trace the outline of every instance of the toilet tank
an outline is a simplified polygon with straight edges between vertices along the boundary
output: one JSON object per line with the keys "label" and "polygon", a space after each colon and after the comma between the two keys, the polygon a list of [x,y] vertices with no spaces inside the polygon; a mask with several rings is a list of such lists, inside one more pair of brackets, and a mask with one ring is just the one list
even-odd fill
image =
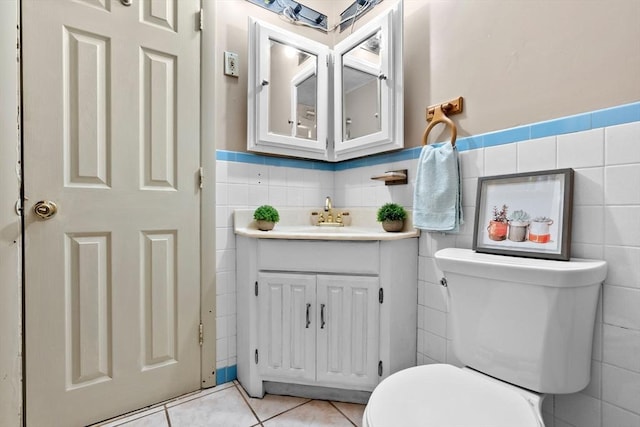
{"label": "toilet tank", "polygon": [[467,366],[504,381],[541,393],[573,393],[585,388],[589,384],[595,318],[600,286],[606,275],[606,261],[574,259],[568,261],[543,260],[477,253],[467,249],[448,248],[435,252],[436,263],[446,279],[450,298],[450,312],[453,350],[458,359]]}

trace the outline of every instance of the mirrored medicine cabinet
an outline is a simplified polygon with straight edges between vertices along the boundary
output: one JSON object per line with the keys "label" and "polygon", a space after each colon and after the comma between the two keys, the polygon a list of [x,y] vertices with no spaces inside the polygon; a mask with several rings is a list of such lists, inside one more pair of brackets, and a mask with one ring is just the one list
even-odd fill
{"label": "mirrored medicine cabinet", "polygon": [[395,6],[360,28],[330,49],[325,45],[267,23],[249,18],[248,139],[247,147],[249,151],[329,161],[340,161],[403,148],[402,2],[398,2]]}

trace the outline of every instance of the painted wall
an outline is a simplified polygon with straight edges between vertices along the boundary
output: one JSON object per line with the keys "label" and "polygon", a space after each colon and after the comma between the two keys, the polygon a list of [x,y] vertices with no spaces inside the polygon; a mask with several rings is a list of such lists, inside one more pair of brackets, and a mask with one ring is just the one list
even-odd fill
{"label": "painted wall", "polygon": [[20,221],[14,210],[15,204],[19,197],[19,182],[17,173],[18,147],[17,113],[18,97],[18,67],[16,49],[18,5],[17,0],[0,1],[0,77],[0,153],[0,344],[0,426],[18,426],[21,421],[22,402],[21,365],[21,310]]}
{"label": "painted wall", "polygon": [[[405,68],[405,147],[419,146],[425,123],[425,107],[461,96],[465,97],[465,112],[455,117],[461,137],[628,103],[640,98],[640,58],[638,54],[640,35],[640,2],[633,0],[551,0],[529,1],[497,0],[405,0],[404,64]],[[343,39],[349,32],[333,35],[328,43],[321,32],[289,24],[281,20],[274,14],[242,0],[216,1],[218,44],[215,49],[216,58],[222,58],[222,51],[229,50],[240,53],[241,75],[238,79],[217,75],[217,96],[226,111],[217,117],[216,145],[219,150],[246,151],[246,113],[247,15],[255,16],[329,45]],[[347,0],[317,1],[304,2],[329,15],[332,21],[351,2]],[[392,0],[386,0],[356,24],[356,28],[371,19],[380,10],[385,9]]]}

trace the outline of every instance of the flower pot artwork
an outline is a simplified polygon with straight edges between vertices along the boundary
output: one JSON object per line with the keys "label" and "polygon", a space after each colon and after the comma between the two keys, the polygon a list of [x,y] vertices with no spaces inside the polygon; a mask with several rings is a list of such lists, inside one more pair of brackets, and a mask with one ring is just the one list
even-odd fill
{"label": "flower pot artwork", "polygon": [[526,236],[527,228],[530,222],[519,221],[509,221],[508,240],[516,242],[523,242],[526,240]]}
{"label": "flower pot artwork", "polygon": [[549,227],[553,224],[553,220],[546,218],[542,218],[540,219],[534,219],[529,226],[529,241],[537,243],[548,243],[551,239]]}
{"label": "flower pot artwork", "polygon": [[501,241],[506,239],[508,226],[507,222],[497,221],[491,220],[487,228],[490,239],[496,241]]}

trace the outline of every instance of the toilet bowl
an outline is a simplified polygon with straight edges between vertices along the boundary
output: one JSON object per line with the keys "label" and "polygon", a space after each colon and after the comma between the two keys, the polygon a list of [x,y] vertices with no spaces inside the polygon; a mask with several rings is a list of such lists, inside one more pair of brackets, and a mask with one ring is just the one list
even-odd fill
{"label": "toilet bowl", "polygon": [[409,368],[391,375],[379,384],[372,394],[363,416],[363,427],[540,427],[544,426],[541,416],[541,405],[543,396],[499,381],[466,368],[458,368],[451,365],[434,364]]}
{"label": "toilet bowl", "polygon": [[441,281],[449,294],[452,349],[465,368],[442,364],[413,367],[391,374],[374,389],[363,415],[363,426],[371,427],[544,427],[540,408],[545,393],[574,393],[586,387],[590,380],[593,329],[600,286],[606,275],[605,261],[576,259],[561,261],[521,258],[478,253],[465,249],[448,248],[436,252],[435,259],[446,280]]}

